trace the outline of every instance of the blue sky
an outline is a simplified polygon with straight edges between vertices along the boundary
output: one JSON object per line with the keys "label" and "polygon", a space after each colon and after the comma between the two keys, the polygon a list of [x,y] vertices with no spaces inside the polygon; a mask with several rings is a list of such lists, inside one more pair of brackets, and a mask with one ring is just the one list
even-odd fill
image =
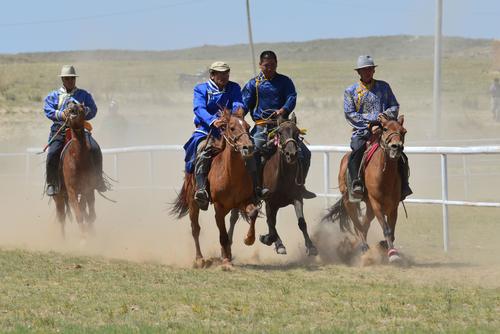
{"label": "blue sky", "polygon": [[[18,1],[3,1],[0,13],[0,53],[101,49],[167,50],[198,46],[206,44],[225,45],[247,43],[248,39],[246,21],[245,0],[146,0],[138,1],[126,0],[44,1],[34,0]],[[250,0],[254,38],[255,42],[301,41],[316,39],[405,34],[416,35],[432,35],[434,31],[435,0]],[[486,38],[500,38],[500,0],[444,0],[443,31],[445,35]]]}

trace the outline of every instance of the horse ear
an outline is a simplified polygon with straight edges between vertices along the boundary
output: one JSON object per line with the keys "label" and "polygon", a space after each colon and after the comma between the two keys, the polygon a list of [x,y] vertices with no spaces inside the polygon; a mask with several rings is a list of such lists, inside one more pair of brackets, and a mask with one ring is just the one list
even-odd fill
{"label": "horse ear", "polygon": [[231,116],[231,110],[227,108],[223,108],[225,109],[223,110],[221,118],[227,121],[229,121],[229,120]]}
{"label": "horse ear", "polygon": [[293,112],[291,117],[291,121],[295,124],[297,124],[297,119],[295,113]]}
{"label": "horse ear", "polygon": [[398,123],[402,126],[403,126],[404,120],[404,115],[400,115],[397,120]]}
{"label": "horse ear", "polygon": [[243,108],[239,107],[235,113],[233,113],[233,115],[239,118],[242,118],[242,120],[244,116],[244,112]]}
{"label": "horse ear", "polygon": [[280,116],[282,115],[278,116],[277,121],[277,125],[279,126],[284,120],[282,116]]}

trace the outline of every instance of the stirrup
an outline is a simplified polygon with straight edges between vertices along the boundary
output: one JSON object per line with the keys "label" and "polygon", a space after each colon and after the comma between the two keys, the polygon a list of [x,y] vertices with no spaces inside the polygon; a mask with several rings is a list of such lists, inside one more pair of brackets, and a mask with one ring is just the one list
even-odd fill
{"label": "stirrup", "polygon": [[302,195],[303,199],[312,199],[316,197],[316,194],[306,189],[304,185],[302,188]]}
{"label": "stirrup", "polygon": [[58,192],[58,187],[54,186],[56,185],[49,184],[47,187],[46,192],[47,195],[51,197],[57,195],[59,191]]}

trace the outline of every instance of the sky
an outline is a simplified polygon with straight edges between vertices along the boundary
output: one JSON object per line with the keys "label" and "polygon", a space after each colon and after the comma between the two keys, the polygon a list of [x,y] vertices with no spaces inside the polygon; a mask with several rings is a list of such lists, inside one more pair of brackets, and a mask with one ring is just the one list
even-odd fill
{"label": "sky", "polygon": [[[1,0],[0,21],[0,53],[105,49],[170,50],[207,45],[226,45],[248,43],[248,37],[245,0],[86,0],[81,2],[54,0],[33,0],[19,1]],[[434,34],[435,0],[250,0],[254,42],[284,42],[320,39],[392,35],[430,35]],[[443,34],[447,36],[457,36],[477,38],[500,38],[500,0],[444,0]]]}

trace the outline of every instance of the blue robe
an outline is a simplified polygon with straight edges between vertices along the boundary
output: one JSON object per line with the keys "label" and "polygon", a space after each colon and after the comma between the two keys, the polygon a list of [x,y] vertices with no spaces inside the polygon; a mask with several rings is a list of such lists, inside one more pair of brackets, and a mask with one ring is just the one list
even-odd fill
{"label": "blue robe", "polygon": [[370,135],[368,127],[370,122],[376,121],[379,115],[383,113],[391,119],[397,119],[399,110],[399,104],[394,95],[388,83],[380,80],[375,80],[370,90],[364,91],[360,83],[356,83],[346,89],[344,95],[344,114],[348,123],[354,128],[352,138],[359,138],[368,139]]}
{"label": "blue robe", "polygon": [[[295,109],[297,95],[294,84],[290,78],[284,75],[278,73],[271,79],[267,81],[261,72],[257,77],[250,80],[244,87],[242,91],[242,95],[245,113],[250,112],[253,121],[269,117],[273,110],[284,108],[285,112],[284,116],[287,117]],[[257,89],[257,82],[258,84],[258,92]]]}
{"label": "blue robe", "polygon": [[197,149],[199,143],[208,136],[208,133],[212,130],[211,135],[217,138],[221,135],[218,130],[212,126],[213,122],[219,117],[224,108],[227,108],[234,112],[243,107],[240,87],[236,82],[229,81],[222,91],[216,85],[212,80],[199,84],[194,88],[193,111],[195,115],[194,122],[196,129],[184,146],[185,154],[185,171],[193,174]]}

